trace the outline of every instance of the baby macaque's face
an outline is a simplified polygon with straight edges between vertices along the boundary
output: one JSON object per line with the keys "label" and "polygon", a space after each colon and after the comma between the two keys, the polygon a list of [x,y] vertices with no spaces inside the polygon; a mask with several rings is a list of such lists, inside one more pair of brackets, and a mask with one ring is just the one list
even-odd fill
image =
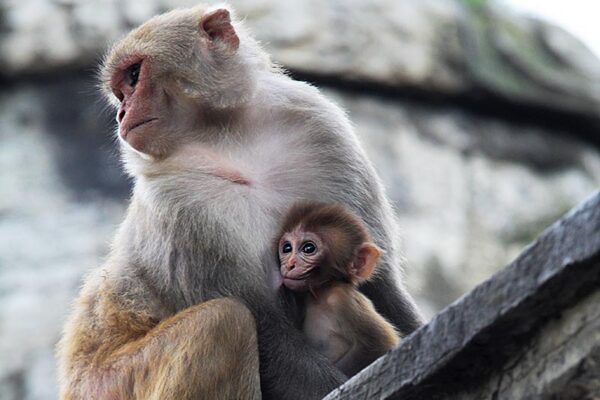
{"label": "baby macaque's face", "polygon": [[284,233],[280,239],[278,248],[280,263],[280,272],[283,279],[283,284],[290,290],[302,292],[317,288],[326,282],[323,272],[323,264],[327,250],[324,242],[316,233],[304,230],[298,227],[290,232]]}

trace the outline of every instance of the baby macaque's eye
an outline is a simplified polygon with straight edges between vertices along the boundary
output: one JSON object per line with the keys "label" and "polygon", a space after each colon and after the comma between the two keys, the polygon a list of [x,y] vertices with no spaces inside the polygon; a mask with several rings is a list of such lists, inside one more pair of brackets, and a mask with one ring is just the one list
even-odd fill
{"label": "baby macaque's eye", "polygon": [[291,246],[290,242],[285,242],[282,247],[282,253],[290,253],[292,250],[292,244]]}
{"label": "baby macaque's eye", "polygon": [[127,84],[132,87],[133,87],[137,84],[139,77],[141,65],[141,63],[136,63],[127,68],[126,72]]}
{"label": "baby macaque's eye", "polygon": [[317,248],[315,244],[312,242],[307,242],[303,244],[301,251],[306,254],[311,254],[315,252]]}

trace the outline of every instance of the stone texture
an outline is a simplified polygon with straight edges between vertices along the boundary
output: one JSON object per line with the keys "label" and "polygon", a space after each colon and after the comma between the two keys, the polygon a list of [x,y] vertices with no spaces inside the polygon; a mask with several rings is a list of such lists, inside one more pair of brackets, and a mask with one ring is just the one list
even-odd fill
{"label": "stone texture", "polygon": [[467,66],[468,74],[474,83],[482,89],[519,102],[534,104],[550,108],[598,116],[600,95],[600,69],[596,59],[587,48],[564,31],[548,24],[541,24],[535,20],[519,17],[504,8],[488,7],[471,12],[465,24],[460,26],[464,34],[464,60]]}
{"label": "stone texture", "polygon": [[[559,28],[517,15],[499,6],[469,7],[459,0],[409,0],[341,1],[295,0],[283,2],[264,0],[238,0],[229,2],[278,62],[291,69],[317,75],[377,83],[393,87],[408,87],[444,95],[473,95],[511,100],[559,111],[588,115],[597,119],[600,105],[600,66],[590,51],[570,35]],[[3,31],[0,43],[0,70],[9,75],[93,65],[103,53],[107,45],[154,14],[174,7],[196,5],[196,1],[188,0],[106,1],[99,3],[74,0],[7,0],[0,8]]]}
{"label": "stone texture", "polygon": [[400,221],[403,243],[408,263],[405,273],[409,286],[428,317],[509,262],[547,226],[596,189],[600,178],[600,161],[596,150],[577,140],[568,139],[568,132],[549,133],[536,128],[488,119],[466,113],[451,107],[435,107],[388,100],[384,102],[376,96],[355,96],[333,92],[325,92],[349,111],[360,138],[384,181]]}
{"label": "stone texture", "polygon": [[506,368],[493,373],[487,381],[480,383],[478,388],[467,390],[452,397],[458,400],[480,400],[493,398],[500,400],[525,399],[534,398],[572,400],[592,400],[600,397],[600,309],[600,294],[597,290],[596,293],[584,299],[574,307],[567,310],[534,335],[527,345],[517,349],[506,363]]}
{"label": "stone texture", "polygon": [[[94,144],[99,148],[109,149],[110,140],[94,139],[93,134],[103,138],[97,131],[86,131],[90,124],[101,125],[91,111],[98,105],[71,98],[82,106],[69,111],[79,116],[61,122],[68,124],[70,128],[62,130],[60,118],[51,104],[62,94],[54,85],[39,83],[19,85],[14,89],[0,92],[0,203],[0,399],[49,399],[57,397],[53,350],[75,294],[78,290],[82,274],[99,263],[108,250],[108,243],[121,218],[124,208],[122,199],[103,195],[98,190],[100,179],[94,184],[89,174],[84,174],[89,186],[76,185],[77,179],[86,167],[86,161],[93,161],[96,150],[87,148],[82,143]],[[94,164],[100,177],[110,175],[111,166],[102,171],[102,161]],[[118,173],[118,168],[113,161],[112,171]],[[119,191],[109,185],[109,191]],[[105,152],[107,162],[111,153]]]}
{"label": "stone texture", "polygon": [[340,399],[506,399],[527,398],[594,399],[600,395],[600,382],[597,369],[600,351],[600,236],[600,192],[552,226],[510,265],[438,314],[426,325],[402,341],[399,347],[384,356],[326,397],[327,400]]}

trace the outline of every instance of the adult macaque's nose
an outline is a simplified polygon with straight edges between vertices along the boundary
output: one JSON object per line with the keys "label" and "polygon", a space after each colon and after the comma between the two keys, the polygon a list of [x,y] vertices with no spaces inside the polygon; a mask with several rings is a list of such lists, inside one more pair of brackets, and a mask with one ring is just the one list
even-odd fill
{"label": "adult macaque's nose", "polygon": [[121,108],[118,113],[117,118],[117,122],[120,124],[125,116],[126,112],[123,108]]}

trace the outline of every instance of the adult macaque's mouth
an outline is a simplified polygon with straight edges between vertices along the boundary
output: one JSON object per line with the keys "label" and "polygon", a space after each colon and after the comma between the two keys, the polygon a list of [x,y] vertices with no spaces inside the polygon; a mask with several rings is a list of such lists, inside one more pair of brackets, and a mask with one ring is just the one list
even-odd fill
{"label": "adult macaque's mouth", "polygon": [[136,123],[132,125],[132,126],[128,128],[123,132],[123,136],[126,137],[128,133],[137,128],[146,124],[154,121],[158,119],[159,118],[150,118]]}

